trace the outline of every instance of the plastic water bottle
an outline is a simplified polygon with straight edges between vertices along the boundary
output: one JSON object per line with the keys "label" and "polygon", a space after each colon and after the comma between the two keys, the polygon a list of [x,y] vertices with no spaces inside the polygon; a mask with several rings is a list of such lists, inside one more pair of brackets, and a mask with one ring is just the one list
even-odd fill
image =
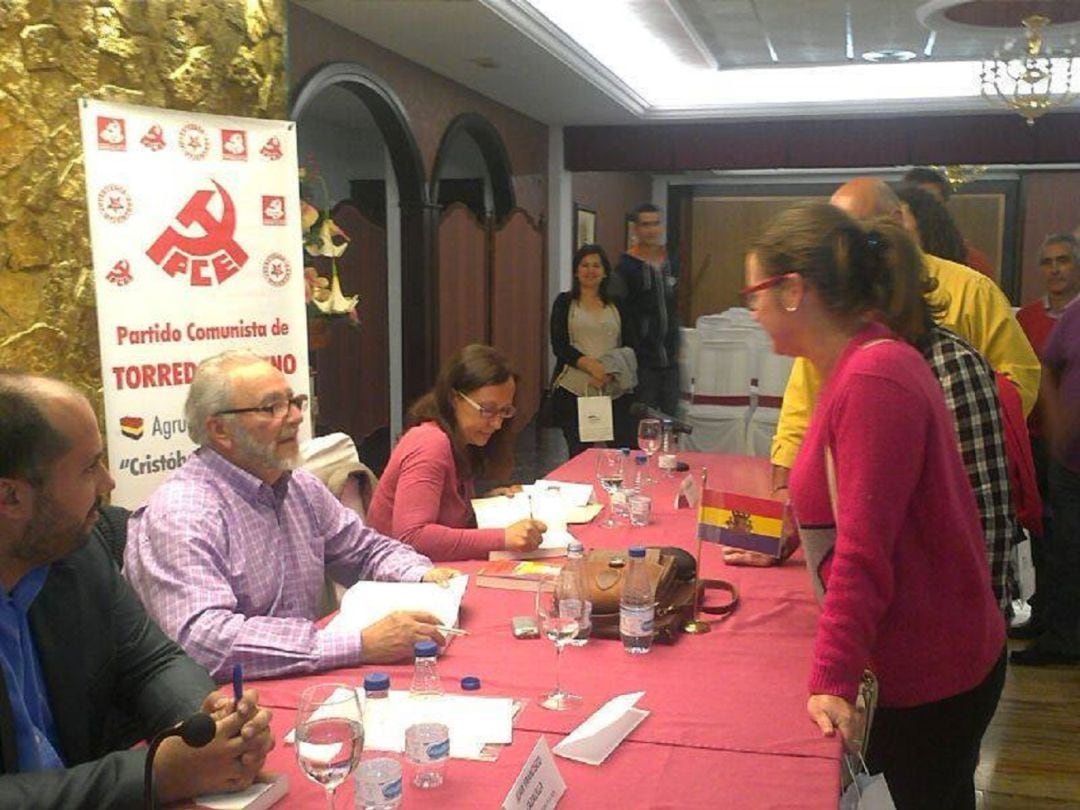
{"label": "plastic water bottle", "polygon": [[578,616],[579,631],[567,644],[575,646],[584,646],[588,641],[591,630],[591,618],[592,604],[588,597],[589,593],[585,579],[584,564],[584,549],[580,541],[574,540],[567,545],[567,562],[560,572],[556,587],[559,601],[560,613],[566,605],[568,615]]}
{"label": "plastic water bottle", "polygon": [[[433,703],[430,711],[424,711],[417,721],[405,730],[405,753],[412,770],[412,784],[425,789],[437,787],[442,784],[444,777],[443,773],[449,756],[449,729],[445,724],[437,721],[437,704]],[[410,691],[410,698],[435,701],[443,695],[443,688],[437,670],[437,643],[427,640],[414,644],[414,671]]]}
{"label": "plastic water bottle", "polygon": [[658,457],[658,468],[663,470],[666,477],[670,477],[674,475],[677,462],[677,440],[672,419],[665,417],[662,421],[662,434],[661,445]]}
{"label": "plastic water bottle", "polygon": [[443,690],[437,669],[437,654],[438,648],[436,642],[431,640],[414,643],[414,671],[410,689],[410,697],[437,697],[443,695]]}
{"label": "plastic water bottle", "polygon": [[650,651],[654,635],[655,599],[645,560],[645,548],[641,546],[632,546],[629,550],[629,563],[623,583],[620,605],[620,635],[625,650],[632,654],[644,654]]}
{"label": "plastic water bottle", "polygon": [[367,700],[387,699],[389,695],[390,682],[390,678],[387,673],[379,672],[374,672],[365,675],[363,684]]}

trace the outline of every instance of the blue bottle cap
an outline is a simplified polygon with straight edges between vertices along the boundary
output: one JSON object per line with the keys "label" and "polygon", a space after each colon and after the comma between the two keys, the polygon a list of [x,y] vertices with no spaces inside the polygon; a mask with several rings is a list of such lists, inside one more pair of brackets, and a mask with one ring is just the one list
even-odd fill
{"label": "blue bottle cap", "polygon": [[637,465],[644,465],[647,461],[647,456],[644,454],[638,454],[634,460]]}
{"label": "blue bottle cap", "polygon": [[471,691],[479,690],[481,686],[480,678],[473,676],[466,676],[461,679],[460,684],[462,690]]}
{"label": "blue bottle cap", "polygon": [[629,549],[629,556],[633,558],[644,558],[646,551],[645,546],[631,546]]}
{"label": "blue bottle cap", "polygon": [[621,454],[625,456],[629,456],[630,450],[628,447],[621,447],[620,450]]}
{"label": "blue bottle cap", "polygon": [[390,677],[387,673],[379,672],[375,672],[365,675],[363,685],[366,692],[389,690],[390,684]]}
{"label": "blue bottle cap", "polygon": [[418,658],[425,657],[433,657],[437,656],[438,646],[434,640],[426,640],[424,641],[416,642],[414,646],[414,656]]}

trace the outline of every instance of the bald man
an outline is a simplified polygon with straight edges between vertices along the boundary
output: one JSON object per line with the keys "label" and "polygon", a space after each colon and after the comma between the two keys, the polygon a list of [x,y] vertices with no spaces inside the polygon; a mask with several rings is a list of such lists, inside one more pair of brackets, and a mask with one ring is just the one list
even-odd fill
{"label": "bald man", "polygon": [[248,689],[239,703],[215,693],[208,675],[153,624],[121,576],[102,541],[90,538],[99,503],[115,485],[103,462],[103,449],[94,411],[84,397],[60,381],[0,372],[0,645],[0,808],[93,808],[142,806],[146,747],[129,748],[130,740],[116,733],[116,718],[133,717],[139,732],[147,738],[202,709],[213,714],[217,735],[205,748],[193,749],[174,736],[161,745],[154,763],[158,801],[169,802],[209,792],[240,789],[252,783],[272,745],[269,712],[257,706],[257,693]]}
{"label": "bald man", "polygon": [[[930,296],[931,303],[944,308],[938,319],[940,324],[963,338],[986,357],[993,368],[1007,377],[1018,388],[1026,415],[1032,410],[1038,393],[1040,370],[1039,361],[1014,316],[1007,298],[990,279],[965,266],[924,253],[926,271],[939,285]],[[794,363],[784,397],[778,426],[771,448],[774,494],[786,488],[788,473],[798,452],[820,384],[820,377],[806,359],[798,358]],[[831,203],[863,221],[887,217],[903,223],[900,200],[887,184],[877,178],[859,177],[841,186],[832,196]]]}

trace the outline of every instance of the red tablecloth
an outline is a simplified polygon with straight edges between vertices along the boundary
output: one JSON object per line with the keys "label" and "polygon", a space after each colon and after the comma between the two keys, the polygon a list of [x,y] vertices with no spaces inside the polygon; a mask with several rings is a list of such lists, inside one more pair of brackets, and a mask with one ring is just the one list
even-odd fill
{"label": "red tablecloth", "polygon": [[[734,615],[714,621],[709,635],[682,637],[674,646],[655,645],[648,656],[628,656],[617,641],[594,640],[583,648],[566,648],[562,663],[562,685],[586,698],[579,709],[560,713],[539,708],[536,698],[554,684],[555,653],[546,640],[516,640],[510,633],[510,617],[534,612],[531,593],[470,586],[463,603],[461,623],[471,635],[454,639],[438,665],[446,690],[455,690],[462,675],[477,675],[483,682],[482,694],[529,698],[529,703],[516,722],[514,743],[503,750],[497,763],[451,762],[449,783],[430,795],[407,788],[405,807],[431,802],[443,807],[497,807],[541,732],[552,746],[611,696],[644,689],[639,706],[652,712],[602,767],[592,767],[556,758],[570,789],[561,807],[640,807],[835,808],[839,782],[839,742],[823,738],[805,714],[806,682],[817,609],[801,562],[768,569],[726,567],[716,546],[702,546],[702,575],[736,582],[742,597]],[[648,527],[603,529],[597,523],[570,528],[588,547],[625,547],[633,544],[681,546],[695,553],[696,511],[673,507],[678,476],[653,486],[653,521]],[[707,466],[710,486],[764,496],[769,488],[769,464],[763,459],[683,453],[695,474]],[[304,686],[323,680],[360,681],[364,670],[355,668],[315,676],[258,682],[262,701],[275,709],[275,728],[283,734],[291,725],[298,697]],[[270,758],[270,768],[289,771],[294,785],[284,806],[318,806],[319,791],[302,776],[294,762],[292,748],[280,745]],[[590,451],[569,462],[548,477],[562,480],[591,481],[595,456]],[[408,688],[411,666],[389,666],[393,688]],[[484,563],[468,562],[455,565],[472,574]]]}

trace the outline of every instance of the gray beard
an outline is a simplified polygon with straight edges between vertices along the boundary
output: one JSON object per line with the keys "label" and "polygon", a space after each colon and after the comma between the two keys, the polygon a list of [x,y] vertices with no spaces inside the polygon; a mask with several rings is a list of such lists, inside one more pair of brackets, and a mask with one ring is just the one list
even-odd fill
{"label": "gray beard", "polygon": [[273,444],[259,443],[241,424],[235,424],[234,440],[240,453],[246,462],[252,466],[282,471],[294,470],[298,465],[299,461],[297,455],[290,458],[280,458],[275,453]]}

